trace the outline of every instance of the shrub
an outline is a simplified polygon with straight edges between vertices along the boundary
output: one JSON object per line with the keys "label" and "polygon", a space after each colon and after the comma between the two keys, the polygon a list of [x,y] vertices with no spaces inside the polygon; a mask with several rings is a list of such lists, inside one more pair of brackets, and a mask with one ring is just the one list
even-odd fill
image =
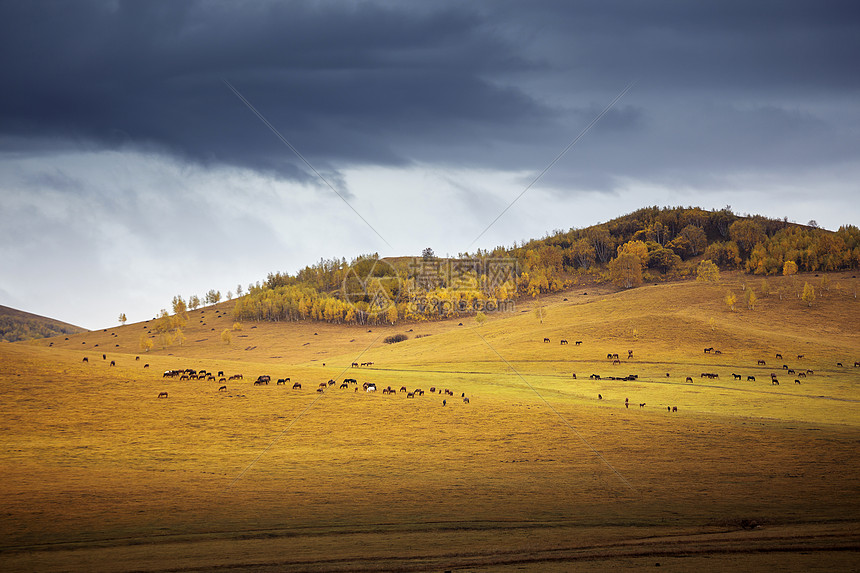
{"label": "shrub", "polygon": [[395,334],[397,335],[388,336],[382,341],[387,344],[391,344],[407,340],[408,336],[404,334]]}

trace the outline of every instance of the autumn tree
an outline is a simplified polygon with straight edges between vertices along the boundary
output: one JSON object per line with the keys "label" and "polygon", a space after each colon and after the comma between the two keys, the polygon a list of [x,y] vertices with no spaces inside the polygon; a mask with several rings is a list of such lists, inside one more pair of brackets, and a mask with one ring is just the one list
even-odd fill
{"label": "autumn tree", "polygon": [[816,297],[814,287],[807,282],[805,282],[803,292],[800,298],[810,307],[811,307]]}
{"label": "autumn tree", "polygon": [[193,295],[189,297],[188,305],[190,309],[195,310],[200,306],[200,300],[198,296],[197,295]]}
{"label": "autumn tree", "polygon": [[423,260],[427,261],[431,260],[435,258],[435,254],[433,249],[429,247],[428,247],[424,249],[423,248],[422,255]]}
{"label": "autumn tree", "polygon": [[766,236],[764,229],[760,223],[753,219],[740,219],[732,223],[729,229],[729,234],[731,238],[737,245],[742,255],[747,258],[755,245],[765,240]]}
{"label": "autumn tree", "polygon": [[541,305],[535,308],[534,315],[540,322],[542,324],[547,315],[547,309]]}
{"label": "autumn tree", "polygon": [[754,292],[754,288],[750,288],[745,291],[745,301],[749,310],[754,310],[758,300]]}
{"label": "autumn tree", "polygon": [[702,260],[697,267],[697,280],[708,282],[717,282],[720,277],[719,269],[713,261],[709,260]]}
{"label": "autumn tree", "polygon": [[213,289],[206,293],[205,298],[205,303],[209,305],[213,305],[218,303],[221,299],[221,295],[220,291],[217,291]]}
{"label": "autumn tree", "polygon": [[120,313],[118,320],[122,325],[125,325],[127,321],[127,317],[126,317],[125,313]]}
{"label": "autumn tree", "polygon": [[648,248],[645,242],[637,240],[629,241],[618,247],[618,255],[627,254],[635,255],[639,259],[641,267],[645,268],[646,264],[649,259],[649,255]]}
{"label": "autumn tree", "polygon": [[623,288],[630,288],[641,285],[643,281],[641,260],[636,255],[626,252],[621,254],[609,263],[610,276],[615,284]]}
{"label": "autumn tree", "polygon": [[224,329],[221,334],[221,338],[224,343],[230,346],[232,339],[231,333],[230,329]]}
{"label": "autumn tree", "polygon": [[734,268],[740,265],[742,261],[737,244],[732,241],[727,242],[717,242],[713,243],[706,248],[704,255],[705,258],[711,260],[720,267],[727,268]]}
{"label": "autumn tree", "polygon": [[478,326],[481,326],[486,322],[487,318],[485,314],[481,311],[478,311],[475,316],[475,320]]}
{"label": "autumn tree", "polygon": [[153,341],[145,335],[141,335],[140,340],[140,347],[142,351],[149,352],[154,346]]}
{"label": "autumn tree", "polygon": [[594,265],[596,260],[596,253],[594,248],[587,238],[582,238],[572,243],[569,248],[565,250],[564,255],[569,265],[579,268],[587,269]]}
{"label": "autumn tree", "polygon": [[785,262],[783,266],[782,273],[785,276],[790,276],[796,274],[798,270],[798,265],[793,261],[790,260]]}
{"label": "autumn tree", "polygon": [[237,297],[241,297],[243,294],[243,288],[241,284],[242,283],[238,284],[237,283],[236,291],[236,295]]}
{"label": "autumn tree", "polygon": [[731,311],[735,311],[735,305],[737,301],[737,297],[733,292],[728,292],[724,299],[726,303],[729,307]]}
{"label": "autumn tree", "polygon": [[180,315],[185,314],[187,310],[187,306],[185,302],[180,295],[176,295],[172,301],[172,306],[174,315]]}

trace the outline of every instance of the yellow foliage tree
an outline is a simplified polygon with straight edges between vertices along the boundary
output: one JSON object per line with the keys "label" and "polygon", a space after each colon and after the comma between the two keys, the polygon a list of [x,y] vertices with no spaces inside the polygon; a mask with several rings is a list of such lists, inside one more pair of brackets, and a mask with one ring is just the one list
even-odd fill
{"label": "yellow foliage tree", "polygon": [[803,294],[802,292],[801,299],[810,307],[811,307],[816,297],[814,287],[807,282],[804,285]]}
{"label": "yellow foliage tree", "polygon": [[639,258],[640,264],[643,269],[646,267],[648,259],[648,250],[647,246],[643,241],[637,240],[632,240],[619,246],[617,250],[619,256],[626,253],[634,255]]}
{"label": "yellow foliage tree", "polygon": [[643,281],[641,259],[636,255],[627,252],[621,254],[609,263],[610,276],[615,284],[623,288],[630,288],[641,285]]}
{"label": "yellow foliage tree", "polygon": [[224,329],[221,334],[221,338],[222,340],[225,344],[230,345],[231,343],[232,338],[230,329]]}
{"label": "yellow foliage tree", "polygon": [[732,294],[731,292],[726,295],[725,300],[726,303],[729,307],[731,311],[735,311],[735,306],[734,306],[737,301],[737,297],[733,292]]}
{"label": "yellow foliage tree", "polygon": [[754,310],[758,300],[752,288],[749,288],[745,293],[745,298],[748,309]]}
{"label": "yellow foliage tree", "polygon": [[785,276],[790,276],[796,274],[798,270],[797,264],[793,261],[785,261],[783,266],[782,273]]}
{"label": "yellow foliage tree", "polygon": [[709,260],[702,260],[697,267],[697,280],[701,281],[714,282],[718,281],[720,277],[719,269],[713,261]]}

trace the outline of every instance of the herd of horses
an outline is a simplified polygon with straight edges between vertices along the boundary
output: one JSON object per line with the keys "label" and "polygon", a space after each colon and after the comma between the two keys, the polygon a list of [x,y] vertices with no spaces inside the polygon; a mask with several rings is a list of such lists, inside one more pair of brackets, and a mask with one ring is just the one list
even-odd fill
{"label": "herd of horses", "polygon": [[[782,370],[789,375],[795,375],[794,384],[802,384],[800,379],[815,374],[812,369],[800,369],[792,368],[787,364],[782,364]],[[638,375],[616,376],[602,376],[598,374],[592,374],[588,377],[592,380],[609,381],[633,381],[638,379]],[[619,353],[609,352],[606,356],[607,360],[611,360],[614,366],[621,363]],[[699,377],[713,380],[719,378],[719,374],[714,372],[702,372]],[[705,354],[722,355],[722,351],[712,347],[707,347],[703,349]],[[770,373],[771,385],[780,385],[776,372]],[[732,372],[732,380],[739,381],[743,379],[743,375]],[[762,359],[757,359],[757,366],[767,366],[767,361]],[[755,375],[746,375],[746,381],[755,382]],[[677,412],[677,406],[667,406],[668,412]],[[687,376],[684,381],[690,384],[694,382],[693,376]],[[629,349],[627,359],[633,359],[634,351]],[[783,360],[782,353],[775,353],[775,359]],[[798,360],[804,359],[805,354],[796,354]],[[543,342],[547,344],[551,341],[549,337],[544,337]],[[837,362],[836,367],[844,368],[843,362]],[[860,367],[860,361],[854,361],[854,367]],[[629,401],[625,398],[625,407],[629,409]],[[568,341],[561,338],[561,344],[565,345]],[[598,400],[604,400],[603,396],[598,393]],[[640,408],[644,408],[646,403],[639,403]],[[577,374],[573,373],[572,378],[577,380]],[[576,345],[581,345],[582,341],[577,341]],[[667,371],[666,378],[671,377]]]}
{"label": "herd of horses", "polygon": [[[198,380],[224,382],[228,380],[244,380],[243,374],[234,374],[226,377],[223,371],[218,371],[217,375],[204,369],[199,370],[189,369],[168,370],[163,373],[162,378],[177,378],[181,380]],[[413,399],[418,396],[422,396],[426,393],[420,387],[410,391],[405,386],[401,386],[399,392],[407,398]],[[358,392],[358,381],[354,378],[344,378],[339,385],[339,389],[347,389],[351,386],[355,385],[355,392]],[[333,378],[319,384],[316,391],[322,393],[338,384]],[[270,375],[260,375],[253,381],[253,386],[268,385],[272,379]],[[377,392],[377,387],[375,383],[366,382],[361,386],[365,392]],[[380,392],[384,395],[393,395],[398,393],[398,389],[388,386]],[[454,396],[454,390],[438,388],[439,396]],[[276,385],[288,385],[291,381],[290,377],[276,379]],[[291,387],[295,390],[301,390],[303,385],[299,382],[294,382]],[[156,398],[168,398],[168,392],[160,392]],[[470,404],[470,399],[462,392],[463,403]],[[220,393],[228,390],[225,384],[217,388]],[[436,386],[430,388],[430,393],[437,393]],[[447,400],[443,400],[443,405],[447,404]],[[83,361],[89,361],[85,357]]]}
{"label": "herd of horses", "polygon": [[[245,380],[242,374],[225,375],[224,371],[212,372],[204,370],[186,369],[167,370],[163,373],[162,378],[177,378],[181,380],[202,380],[223,383],[236,380]],[[787,364],[782,364],[782,370],[788,375],[795,375],[794,384],[801,384],[801,379],[814,374],[813,369],[800,369],[792,368]],[[637,373],[624,376],[603,376],[591,373],[590,379],[605,381],[634,381],[638,379]],[[399,393],[410,399],[424,395],[424,391],[419,388],[410,391],[404,386],[400,386]],[[353,378],[345,378],[339,385],[339,389],[347,389],[352,385],[356,385],[355,392],[358,392],[357,380]],[[255,386],[268,385],[272,378],[268,375],[259,375],[252,384]],[[321,393],[338,384],[331,379],[318,385],[317,392]],[[605,357],[615,364],[620,364],[620,355],[610,351]],[[717,372],[702,372],[699,377],[714,380],[720,377]],[[377,386],[373,383],[363,383],[364,392],[377,392]],[[396,388],[389,386],[381,390],[383,395],[399,394]],[[350,366],[355,368],[373,366],[373,362],[353,362]],[[719,355],[723,352],[712,347],[706,347],[703,353]],[[771,385],[780,385],[776,372],[770,372]],[[289,385],[292,379],[288,377],[277,379],[277,385]],[[439,395],[454,396],[453,390],[438,388]],[[743,375],[731,372],[733,381],[743,380]],[[290,386],[295,390],[303,389],[301,382],[295,382]],[[761,358],[756,361],[756,366],[767,366],[767,361]],[[755,382],[757,378],[753,375],[746,375],[746,381]],[[628,350],[627,360],[634,359],[634,350]],[[156,398],[168,398],[168,392],[160,392]],[[667,406],[668,412],[677,412],[677,406]],[[228,390],[226,384],[218,387],[220,393]],[[775,359],[784,360],[782,353],[775,353]],[[693,383],[693,376],[687,376],[684,382]],[[463,402],[467,404],[471,401],[462,393]],[[116,367],[116,360],[110,360],[109,367]],[[561,339],[559,344],[567,345],[569,340]],[[798,360],[804,359],[804,354],[796,354]],[[550,338],[544,336],[543,343],[551,342]],[[854,367],[860,367],[860,361],[854,361]],[[583,345],[583,341],[574,341],[577,346]],[[82,361],[88,364],[89,358],[84,356]],[[843,362],[837,362],[837,367],[844,367]],[[433,386],[429,392],[436,393],[437,389]],[[629,408],[629,401],[625,398],[625,407]],[[107,361],[107,354],[102,354],[103,361]],[[598,399],[603,401],[603,396],[598,393]],[[647,404],[639,403],[640,408],[644,408]],[[136,356],[134,361],[140,361],[140,357]],[[148,362],[142,368],[149,368]],[[447,400],[443,400],[443,405],[447,405]],[[572,378],[577,379],[574,372]]]}

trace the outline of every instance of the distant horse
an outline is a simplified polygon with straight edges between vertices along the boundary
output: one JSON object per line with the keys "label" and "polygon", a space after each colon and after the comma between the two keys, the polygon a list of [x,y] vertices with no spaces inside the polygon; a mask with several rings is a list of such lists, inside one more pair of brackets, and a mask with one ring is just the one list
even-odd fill
{"label": "distant horse", "polygon": [[468,397],[465,397],[464,396],[463,401],[465,404],[469,404],[470,402],[470,401]]}
{"label": "distant horse", "polygon": [[168,393],[166,392],[160,392],[157,397],[158,398],[168,398]]}
{"label": "distant horse", "polygon": [[227,387],[225,386],[220,386],[218,391],[227,391]]}
{"label": "distant horse", "polygon": [[550,341],[550,339],[545,337],[543,341],[545,342],[543,343],[549,343]]}
{"label": "distant horse", "polygon": [[298,382],[297,382],[293,384],[292,389],[301,389],[302,387],[302,385]]}

